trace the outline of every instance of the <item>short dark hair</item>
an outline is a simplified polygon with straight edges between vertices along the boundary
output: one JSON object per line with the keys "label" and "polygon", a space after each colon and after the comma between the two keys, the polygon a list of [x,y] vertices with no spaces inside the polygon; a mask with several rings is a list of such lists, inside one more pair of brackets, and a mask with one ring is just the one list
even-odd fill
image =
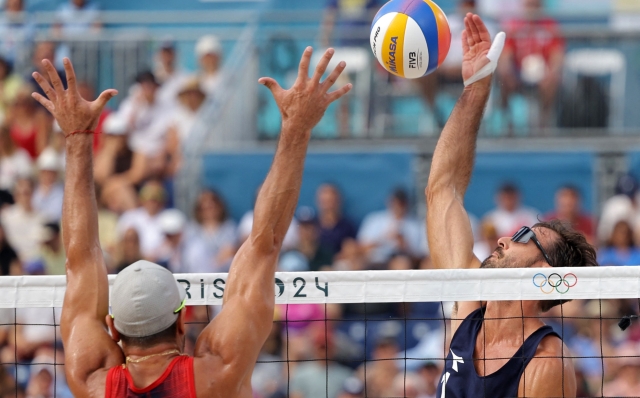
{"label": "short dark hair", "polygon": [[498,192],[499,193],[515,194],[519,194],[520,192],[518,188],[514,183],[510,182],[505,182],[499,187]]}
{"label": "short dark hair", "polygon": [[409,199],[407,192],[402,188],[398,187],[392,191],[391,196],[392,199],[395,200],[404,205],[408,205]]}
{"label": "short dark hair", "polygon": [[562,191],[563,190],[568,191],[574,195],[575,197],[579,198],[581,197],[581,193],[579,188],[575,186],[570,184],[568,184],[561,186],[558,190],[558,191]]}
{"label": "short dark hair", "polygon": [[[560,238],[555,240],[550,246],[546,248],[547,253],[552,263],[551,267],[585,267],[598,266],[596,251],[594,247],[588,243],[584,235],[571,227],[569,223],[558,220],[553,220],[545,222],[539,222],[532,227],[537,228],[545,228],[554,231]],[[571,300],[550,300],[542,302],[542,311],[545,312],[556,306]]]}
{"label": "short dark hair", "polygon": [[149,348],[162,343],[170,342],[174,342],[176,337],[177,331],[177,326],[178,320],[171,325],[165,329],[152,335],[143,337],[134,337],[126,336],[121,334],[120,338],[124,345],[139,347],[140,348]]}
{"label": "short dark hair", "polygon": [[157,86],[159,85],[159,84],[153,72],[147,70],[139,73],[138,74],[135,79],[137,83],[151,83]]}

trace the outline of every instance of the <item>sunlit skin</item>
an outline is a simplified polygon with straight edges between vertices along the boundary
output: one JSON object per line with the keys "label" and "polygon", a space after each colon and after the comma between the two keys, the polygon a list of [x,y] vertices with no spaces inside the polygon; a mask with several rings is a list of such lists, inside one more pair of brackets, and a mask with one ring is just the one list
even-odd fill
{"label": "sunlit skin", "polygon": [[[343,96],[351,89],[351,84],[330,92],[346,65],[343,61],[321,82],[334,52],[331,48],[327,50],[310,78],[309,71],[312,50],[309,46],[302,56],[297,81],[286,91],[273,78],[263,78],[258,81],[270,90],[282,114],[282,130],[273,163],[257,198],[254,213],[254,225],[250,236],[240,248],[231,266],[226,285],[222,310],[201,333],[195,344],[193,368],[197,398],[237,397],[252,398],[251,375],[260,351],[272,328],[275,300],[273,282],[281,245],[297,205],[307,148],[313,127],[319,122],[330,104]],[[165,352],[172,349],[183,350],[185,345],[185,310],[179,312],[175,338],[146,348],[118,344],[120,337],[109,314],[109,289],[106,269],[98,235],[98,220],[93,177],[92,152],[93,135],[85,132],[95,129],[104,106],[116,94],[117,90],[106,90],[93,103],[83,99],[78,91],[75,73],[69,59],[64,59],[68,90],[64,88],[59,76],[49,59],[42,62],[46,77],[37,72],[32,74],[47,96],[32,94],[56,119],[65,136],[66,160],[62,229],[67,260],[66,267],[67,283],[61,320],[61,331],[65,354],[65,371],[68,384],[74,397],[104,397],[108,369],[124,364],[125,356],[136,358]],[[145,361],[127,366],[136,387],[146,387],[161,376],[176,354],[153,357]]]}
{"label": "sunlit skin", "polygon": [[[466,87],[443,131],[436,147],[429,177],[429,184],[425,192],[427,200],[427,232],[432,262],[436,268],[497,268],[550,267],[533,241],[522,243],[512,242],[510,237],[503,237],[498,240],[498,246],[491,256],[482,263],[473,253],[474,240],[468,215],[463,205],[465,192],[469,184],[473,168],[477,134],[491,89],[491,76]],[[485,303],[475,302],[457,302],[452,312],[451,330],[452,336],[466,317],[482,305],[486,305],[485,318],[475,344],[474,363],[477,372],[480,376],[491,375],[507,363],[507,359],[490,359],[512,357],[527,337],[544,324],[537,317],[541,315],[541,301],[498,301]],[[561,340],[553,336],[547,336],[542,341],[520,380],[518,395],[530,397],[576,396],[575,372],[571,360],[562,360],[561,357],[570,355]],[[467,14],[462,38],[464,55],[462,69],[463,79],[467,80],[488,62],[486,56],[491,44],[491,38],[481,19],[477,15]],[[558,237],[555,232],[544,228],[533,228],[543,248],[549,248]]]}

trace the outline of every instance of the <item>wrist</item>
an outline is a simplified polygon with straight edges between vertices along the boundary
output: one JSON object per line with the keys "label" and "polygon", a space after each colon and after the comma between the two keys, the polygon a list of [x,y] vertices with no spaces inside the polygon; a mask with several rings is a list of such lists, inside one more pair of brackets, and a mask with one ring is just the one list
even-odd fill
{"label": "wrist", "polygon": [[282,124],[281,137],[287,137],[289,136],[303,138],[310,138],[312,128],[304,126],[304,124],[293,121],[287,120],[283,120]]}
{"label": "wrist", "polygon": [[489,94],[491,90],[492,78],[493,75],[490,75],[464,88],[464,91],[470,94],[475,98],[478,97],[482,97]]}

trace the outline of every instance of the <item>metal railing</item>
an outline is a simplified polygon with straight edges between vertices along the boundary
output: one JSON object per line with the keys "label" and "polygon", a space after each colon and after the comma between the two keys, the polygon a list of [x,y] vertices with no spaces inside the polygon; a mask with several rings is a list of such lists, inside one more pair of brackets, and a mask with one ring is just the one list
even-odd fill
{"label": "metal railing", "polygon": [[256,24],[247,27],[237,42],[222,73],[221,82],[216,90],[216,94],[208,99],[198,112],[198,118],[183,147],[184,163],[175,182],[176,204],[188,214],[201,188],[202,182],[202,161],[205,154],[211,151],[237,147],[254,140],[256,136],[257,94],[257,81],[253,77],[257,76],[258,60],[255,46]]}

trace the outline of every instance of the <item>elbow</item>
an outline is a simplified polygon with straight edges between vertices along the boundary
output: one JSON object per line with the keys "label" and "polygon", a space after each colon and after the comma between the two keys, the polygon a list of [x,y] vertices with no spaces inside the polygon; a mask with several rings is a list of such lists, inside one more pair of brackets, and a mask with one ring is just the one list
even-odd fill
{"label": "elbow", "polygon": [[430,179],[428,184],[425,190],[425,195],[427,204],[431,204],[437,197],[450,188],[449,184],[444,183],[441,179]]}

